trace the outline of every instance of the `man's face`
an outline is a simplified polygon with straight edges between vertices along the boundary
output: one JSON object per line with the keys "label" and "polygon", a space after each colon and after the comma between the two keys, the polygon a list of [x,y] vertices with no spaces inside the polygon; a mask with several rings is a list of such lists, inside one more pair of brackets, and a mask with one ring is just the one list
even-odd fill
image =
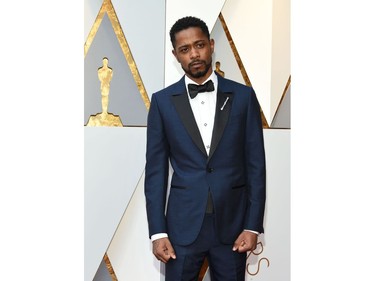
{"label": "man's face", "polygon": [[214,50],[214,42],[211,38],[209,41],[200,28],[196,27],[192,27],[181,31],[175,34],[175,49],[172,51],[177,60],[180,64],[187,76],[198,83],[202,83],[211,75],[212,71],[212,54]]}

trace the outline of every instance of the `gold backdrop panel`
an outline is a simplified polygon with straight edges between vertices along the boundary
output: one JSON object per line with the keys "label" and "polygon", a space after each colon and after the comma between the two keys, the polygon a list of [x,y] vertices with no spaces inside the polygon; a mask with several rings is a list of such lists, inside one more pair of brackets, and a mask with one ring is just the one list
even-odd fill
{"label": "gold backdrop panel", "polygon": [[103,0],[103,3],[94,23],[91,29],[87,39],[84,45],[84,55],[86,56],[98,30],[101,23],[105,14],[107,14],[122,50],[131,71],[133,77],[145,106],[148,110],[150,106],[150,101],[141,78],[137,67],[124,34],[117,16],[113,6],[111,0]]}

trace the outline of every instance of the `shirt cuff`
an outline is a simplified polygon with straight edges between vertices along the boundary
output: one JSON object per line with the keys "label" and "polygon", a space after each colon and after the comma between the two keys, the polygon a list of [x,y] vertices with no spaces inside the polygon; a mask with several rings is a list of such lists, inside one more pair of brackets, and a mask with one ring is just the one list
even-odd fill
{"label": "shirt cuff", "polygon": [[151,236],[151,240],[152,242],[158,239],[168,237],[167,233],[159,233],[155,234]]}
{"label": "shirt cuff", "polygon": [[254,233],[258,235],[259,235],[259,232],[251,230],[244,229],[244,231],[246,231]]}

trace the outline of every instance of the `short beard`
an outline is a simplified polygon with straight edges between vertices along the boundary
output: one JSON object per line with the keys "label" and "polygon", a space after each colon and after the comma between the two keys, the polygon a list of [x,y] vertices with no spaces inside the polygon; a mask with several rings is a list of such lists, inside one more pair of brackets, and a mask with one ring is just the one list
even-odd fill
{"label": "short beard", "polygon": [[205,76],[208,72],[212,65],[212,59],[208,62],[210,63],[205,63],[205,67],[203,71],[201,71],[194,73],[193,74],[189,67],[188,69],[186,69],[183,66],[182,68],[187,75],[194,78],[200,78]]}

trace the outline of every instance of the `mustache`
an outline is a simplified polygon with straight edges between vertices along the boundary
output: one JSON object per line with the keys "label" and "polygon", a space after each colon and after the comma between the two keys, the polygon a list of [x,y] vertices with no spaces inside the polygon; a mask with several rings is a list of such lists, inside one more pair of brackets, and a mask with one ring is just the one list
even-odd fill
{"label": "mustache", "polygon": [[207,63],[203,60],[195,60],[189,63],[189,67],[190,67],[194,64],[197,63],[201,63],[205,65]]}

